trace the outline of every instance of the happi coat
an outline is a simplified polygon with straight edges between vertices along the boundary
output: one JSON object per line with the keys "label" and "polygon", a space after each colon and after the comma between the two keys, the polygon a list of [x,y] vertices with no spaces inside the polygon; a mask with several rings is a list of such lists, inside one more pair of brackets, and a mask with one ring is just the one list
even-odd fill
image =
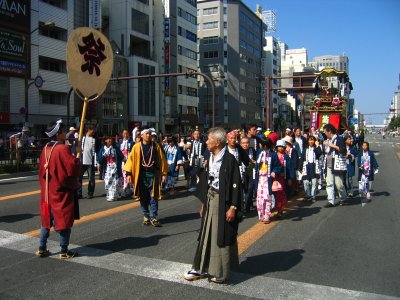
{"label": "happi coat", "polygon": [[[57,143],[54,147],[49,160],[48,168],[49,174],[48,179],[48,208],[45,202],[46,180],[46,170],[45,166],[46,162],[45,153],[45,149],[43,149],[40,157],[39,168],[39,177],[41,189],[40,200],[40,211],[42,227],[47,228],[51,228],[50,214],[46,209],[51,209],[54,221],[55,228],[58,230],[68,229],[72,227],[75,219],[75,210],[74,195],[78,187],[78,179],[81,175],[81,167],[79,159],[74,157],[71,153],[70,148],[66,145]],[[55,142],[51,142],[44,147],[47,147],[47,155],[49,156],[51,147]]]}
{"label": "happi coat", "polygon": [[[162,149],[158,144],[159,143],[152,142],[153,146],[154,155],[157,155],[156,162],[154,177],[152,192],[152,197],[156,199],[161,199],[162,195],[161,190],[161,182],[162,176],[166,176],[168,172],[169,167],[166,160],[165,155]],[[132,177],[132,182],[134,186],[134,197],[140,197],[139,185],[138,182],[141,166],[142,159],[141,150],[141,141],[140,143],[136,143],[133,147],[123,168],[124,171],[130,173]]]}

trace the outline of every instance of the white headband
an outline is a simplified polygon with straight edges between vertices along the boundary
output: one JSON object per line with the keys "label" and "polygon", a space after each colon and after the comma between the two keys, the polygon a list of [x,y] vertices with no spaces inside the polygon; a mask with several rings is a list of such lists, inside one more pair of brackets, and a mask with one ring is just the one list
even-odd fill
{"label": "white headband", "polygon": [[151,133],[151,129],[144,129],[142,130],[141,130],[140,134],[142,135],[146,133]]}
{"label": "white headband", "polygon": [[62,122],[61,118],[60,120],[57,121],[55,127],[49,132],[45,132],[48,137],[52,137],[57,134],[58,130],[59,132],[60,125]]}

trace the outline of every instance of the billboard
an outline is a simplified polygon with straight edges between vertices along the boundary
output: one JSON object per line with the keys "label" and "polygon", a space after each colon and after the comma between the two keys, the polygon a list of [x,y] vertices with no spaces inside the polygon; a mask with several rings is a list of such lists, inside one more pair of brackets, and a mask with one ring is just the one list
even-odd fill
{"label": "billboard", "polygon": [[19,32],[30,33],[31,29],[30,28],[30,22],[31,0],[0,0],[0,28],[8,28]]}

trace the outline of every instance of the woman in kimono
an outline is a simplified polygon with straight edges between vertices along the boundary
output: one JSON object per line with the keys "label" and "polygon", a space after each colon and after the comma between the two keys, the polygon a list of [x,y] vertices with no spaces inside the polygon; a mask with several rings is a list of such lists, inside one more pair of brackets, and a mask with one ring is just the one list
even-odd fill
{"label": "woman in kimono", "polygon": [[359,184],[359,193],[360,197],[366,197],[367,200],[371,200],[370,188],[370,184],[374,179],[374,174],[378,174],[378,169],[379,167],[376,159],[374,153],[370,151],[368,142],[363,142],[362,147],[362,151],[359,152],[357,161],[359,170],[358,178]]}
{"label": "woman in kimono", "polygon": [[175,184],[177,179],[179,175],[179,169],[181,165],[183,165],[182,153],[176,143],[178,139],[174,136],[172,136],[167,138],[167,143],[164,148],[169,170],[167,177],[166,188],[170,195],[175,195]]}
{"label": "woman in kimono", "polygon": [[120,196],[120,192],[118,186],[118,181],[122,176],[122,171],[121,167],[122,161],[124,156],[118,147],[113,144],[113,139],[110,137],[105,137],[104,142],[104,146],[100,150],[98,154],[98,162],[104,171],[103,177],[104,179],[106,195],[106,200],[111,202],[112,201],[116,201]]}
{"label": "woman in kimono", "polygon": [[278,191],[274,192],[275,200],[276,201],[275,206],[277,210],[278,214],[278,218],[283,218],[284,214],[283,211],[285,206],[287,202],[286,195],[286,186],[291,185],[291,181],[295,178],[296,175],[290,158],[285,152],[286,145],[284,139],[277,141],[276,147],[276,151],[281,170],[280,170],[279,174],[281,174],[275,178],[281,185],[282,189]]}
{"label": "woman in kimono", "polygon": [[[119,142],[119,148],[124,157],[123,156],[122,165],[122,170],[124,166],[130,152],[134,144],[133,140],[129,136],[129,131],[125,129],[122,133],[122,138]],[[122,173],[122,177],[119,178],[119,184],[121,193],[121,197],[129,197],[133,194],[133,189],[132,184],[128,183],[126,177],[126,173],[124,170]]]}
{"label": "woman in kimono", "polygon": [[76,158],[72,155],[69,147],[65,145],[66,133],[64,124],[60,120],[56,122],[51,122],[47,128],[46,135],[52,139],[43,149],[40,157],[39,170],[39,177],[41,189],[40,202],[40,212],[41,220],[40,241],[39,248],[35,255],[42,257],[47,257],[50,253],[46,246],[51,226],[59,234],[61,250],[59,257],[61,259],[68,259],[77,256],[77,253],[68,250],[71,230],[75,219],[79,218],[78,211],[79,213],[78,204],[75,200],[75,193],[78,187],[78,180],[81,174],[80,155],[79,150]]}
{"label": "woman in kimono", "polygon": [[353,178],[355,175],[355,164],[357,153],[357,151],[354,145],[351,135],[347,135],[345,137],[346,151],[347,149],[346,158],[347,167],[346,178],[346,182],[345,180],[346,185],[347,193],[349,197],[353,197]]}
{"label": "woman in kimono", "polygon": [[316,137],[312,135],[307,138],[308,146],[303,152],[302,156],[300,160],[300,164],[302,172],[302,177],[306,199],[306,201],[311,201],[315,202],[315,199],[317,191],[317,180],[321,177],[320,161],[319,159],[322,153],[321,148],[316,146]]}
{"label": "woman in kimono", "polygon": [[272,208],[272,199],[273,195],[272,190],[272,180],[278,177],[281,171],[281,170],[277,155],[276,153],[270,150],[271,145],[272,146],[271,139],[261,139],[262,149],[258,156],[256,166],[258,173],[257,200],[257,208],[259,220],[265,224],[270,224],[270,216]]}

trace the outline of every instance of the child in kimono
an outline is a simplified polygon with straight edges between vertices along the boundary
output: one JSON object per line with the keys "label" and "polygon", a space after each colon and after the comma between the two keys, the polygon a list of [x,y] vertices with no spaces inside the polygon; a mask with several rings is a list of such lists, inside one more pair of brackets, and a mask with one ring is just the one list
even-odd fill
{"label": "child in kimono", "polygon": [[[122,165],[122,170],[131,150],[134,144],[133,140],[129,137],[129,133],[128,130],[123,130],[122,134],[123,138],[119,141],[119,148],[124,157],[123,156]],[[122,172],[122,176],[119,179],[119,186],[121,193],[121,197],[129,197],[131,196],[133,192],[133,188],[132,184],[128,183],[126,177],[126,172]]]}
{"label": "child in kimono", "polygon": [[346,185],[347,193],[349,197],[353,197],[353,178],[355,174],[355,164],[357,153],[351,135],[347,135],[345,137],[346,151],[347,149],[346,158],[347,167],[346,178]]}
{"label": "child in kimono", "polygon": [[179,171],[180,165],[183,165],[182,154],[179,148],[176,144],[177,138],[174,136],[167,138],[167,144],[164,149],[167,161],[169,167],[169,171],[167,175],[167,179],[166,188],[170,195],[174,195],[175,191],[175,184],[177,179],[179,175]]}
{"label": "child in kimono", "polygon": [[286,144],[284,139],[277,141],[276,147],[276,151],[281,170],[280,175],[275,178],[282,186],[282,190],[274,192],[275,198],[276,203],[275,204],[278,214],[278,218],[283,218],[283,211],[287,201],[286,196],[286,186],[291,184],[291,180],[296,178],[295,172],[291,161],[289,157],[285,152]]}
{"label": "child in kimono", "polygon": [[112,137],[105,137],[104,142],[104,146],[100,150],[98,156],[98,161],[104,171],[103,177],[104,179],[106,195],[106,201],[116,201],[120,196],[120,192],[118,188],[118,178],[122,177],[122,173],[121,164],[123,159],[123,155],[120,150],[116,145],[113,145],[113,141]]}
{"label": "child in kimono", "polygon": [[257,209],[260,222],[266,224],[270,224],[270,216],[272,208],[272,199],[273,195],[272,190],[272,179],[278,177],[280,172],[280,167],[276,153],[270,150],[270,148],[272,145],[271,140],[267,139],[261,139],[262,149],[258,155],[256,164],[256,168],[258,171],[257,203]]}
{"label": "child in kimono", "polygon": [[307,141],[309,146],[304,150],[300,161],[300,165],[302,170],[302,178],[304,186],[305,198],[306,201],[315,201],[317,190],[317,181],[321,175],[320,161],[319,159],[322,153],[322,149],[316,146],[317,139],[313,135],[308,137]]}
{"label": "child in kimono", "polygon": [[359,188],[359,193],[360,197],[366,197],[367,200],[371,200],[370,188],[370,184],[374,179],[374,174],[378,174],[378,169],[379,167],[376,159],[373,153],[369,150],[369,142],[363,142],[362,147],[362,151],[359,152],[358,158],[359,176],[358,174]]}

